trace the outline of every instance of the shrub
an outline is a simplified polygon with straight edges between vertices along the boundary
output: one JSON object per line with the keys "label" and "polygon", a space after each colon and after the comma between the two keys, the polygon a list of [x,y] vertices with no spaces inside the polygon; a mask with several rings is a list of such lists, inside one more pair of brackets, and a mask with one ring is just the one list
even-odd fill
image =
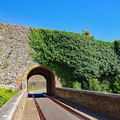
{"label": "shrub", "polygon": [[114,44],[115,46],[115,50],[118,56],[119,60],[119,65],[120,63],[120,40],[115,40]]}
{"label": "shrub", "polygon": [[112,84],[111,81],[105,80],[101,83],[100,82],[101,92],[109,92],[109,93],[113,92],[112,89],[112,87],[110,85]]}
{"label": "shrub", "polygon": [[0,88],[0,107],[2,107],[2,105],[3,105],[12,97],[18,93],[17,91],[14,91],[11,89]]}
{"label": "shrub", "polygon": [[81,89],[81,83],[77,81],[76,80],[73,84],[73,88],[76,89]]}
{"label": "shrub", "polygon": [[98,79],[90,79],[88,80],[89,82],[89,90],[96,91],[101,91],[101,89]]}
{"label": "shrub", "polygon": [[89,31],[87,31],[89,30],[85,31],[84,35],[89,36],[87,35],[91,35]]}
{"label": "shrub", "polygon": [[120,79],[118,80],[116,80],[113,85],[114,85],[114,91],[115,93],[119,93],[120,95]]}
{"label": "shrub", "polygon": [[115,93],[119,93],[120,95],[120,70],[119,68],[118,73],[115,77],[115,82],[113,84],[113,90]]}

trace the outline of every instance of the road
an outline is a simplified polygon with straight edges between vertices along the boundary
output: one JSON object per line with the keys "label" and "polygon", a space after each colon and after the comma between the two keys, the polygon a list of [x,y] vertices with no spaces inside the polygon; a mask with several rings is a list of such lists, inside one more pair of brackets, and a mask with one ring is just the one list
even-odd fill
{"label": "road", "polygon": [[[47,120],[84,120],[78,116],[75,115],[66,110],[48,98],[46,97],[36,97],[35,99],[37,102],[43,114],[46,119]],[[28,93],[31,94],[35,96],[41,95],[39,94],[41,93],[45,93],[46,91],[44,88],[43,90],[39,90],[30,92]]]}
{"label": "road", "polygon": [[[85,118],[80,117],[81,115],[76,114],[71,111],[71,112],[62,107],[58,104],[52,100],[47,97],[46,97],[41,93],[45,93],[47,91],[45,90],[36,90],[38,91],[29,92],[29,95],[32,97],[27,99],[29,100],[26,102],[25,108],[23,114],[23,119],[21,120],[40,120],[40,116],[38,108],[40,108],[40,112],[41,110],[43,115],[46,119],[47,120],[85,120]],[[80,112],[84,113],[84,115],[93,120],[98,120],[96,119],[103,120],[113,120],[113,119],[107,116],[105,116],[101,114],[95,112],[91,110],[84,108],[81,106],[71,103],[68,102],[57,98],[57,99],[63,103],[64,103],[69,106],[70,106],[75,109],[79,110]],[[33,100],[32,96],[36,97]],[[36,103],[37,103],[37,106],[39,107],[36,107]],[[36,102],[34,102],[35,100]]]}
{"label": "road", "polygon": [[63,108],[48,98],[47,97],[44,97],[40,98],[36,98],[36,100],[44,115],[46,119],[47,120],[83,120],[83,119],[79,117],[79,118],[73,114]]}

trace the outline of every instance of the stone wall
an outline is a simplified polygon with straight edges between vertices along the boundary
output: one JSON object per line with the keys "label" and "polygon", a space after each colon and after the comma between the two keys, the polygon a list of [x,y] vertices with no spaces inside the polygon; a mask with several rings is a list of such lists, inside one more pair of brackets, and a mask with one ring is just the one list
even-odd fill
{"label": "stone wall", "polygon": [[29,41],[28,36],[29,33],[30,35],[30,31],[29,27],[14,25],[7,24],[1,23],[0,24],[0,87],[13,87],[13,89],[18,78],[22,76],[23,73],[26,69],[28,67],[34,63],[32,60],[32,59],[29,54],[31,49],[28,42]]}
{"label": "stone wall", "polygon": [[[32,59],[30,55],[31,47],[29,45],[29,40],[28,35],[30,34],[30,30],[29,27],[22,26],[16,25],[7,24],[3,23],[0,23],[0,87],[4,87],[6,88],[10,87],[15,88],[16,82],[18,83],[16,84],[21,84],[20,80],[23,74],[27,68],[35,63]],[[56,86],[62,86],[59,77],[56,82]],[[17,81],[18,79],[19,81]]]}
{"label": "stone wall", "polygon": [[69,88],[56,88],[56,95],[59,97],[69,101],[83,106],[89,108],[93,110],[115,118],[120,119],[120,95],[116,94],[106,93],[97,92],[93,91],[81,90],[77,90]]}
{"label": "stone wall", "polygon": [[14,112],[13,112],[11,120],[22,120],[22,117],[24,109],[25,104],[28,98],[27,94],[28,96],[27,91],[27,89],[25,89],[22,93],[15,105],[12,107],[15,107]]}

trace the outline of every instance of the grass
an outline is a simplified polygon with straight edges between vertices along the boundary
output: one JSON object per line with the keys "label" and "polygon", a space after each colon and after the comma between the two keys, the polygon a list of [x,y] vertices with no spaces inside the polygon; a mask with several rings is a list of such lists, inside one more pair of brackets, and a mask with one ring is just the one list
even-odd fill
{"label": "grass", "polygon": [[8,66],[7,60],[4,61],[3,69],[6,69]]}
{"label": "grass", "polygon": [[0,107],[1,107],[10,99],[15,95],[18,94],[18,91],[14,91],[11,89],[0,88]]}
{"label": "grass", "polygon": [[28,88],[28,92],[35,91],[36,90],[40,90],[45,89],[47,88]]}
{"label": "grass", "polygon": [[4,29],[2,28],[4,27],[0,26],[0,30]]}
{"label": "grass", "polygon": [[3,40],[4,39],[0,39],[0,46],[2,44]]}

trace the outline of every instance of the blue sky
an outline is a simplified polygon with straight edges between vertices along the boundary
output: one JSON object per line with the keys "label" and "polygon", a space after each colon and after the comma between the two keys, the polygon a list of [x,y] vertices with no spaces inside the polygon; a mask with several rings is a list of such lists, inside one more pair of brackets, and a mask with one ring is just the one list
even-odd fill
{"label": "blue sky", "polygon": [[72,32],[82,33],[83,29],[85,30],[89,30],[94,37],[99,40],[108,41],[112,42],[116,39],[120,39],[120,0],[1,0],[0,4],[0,22],[19,25],[34,27],[40,28],[51,29],[64,30]]}

